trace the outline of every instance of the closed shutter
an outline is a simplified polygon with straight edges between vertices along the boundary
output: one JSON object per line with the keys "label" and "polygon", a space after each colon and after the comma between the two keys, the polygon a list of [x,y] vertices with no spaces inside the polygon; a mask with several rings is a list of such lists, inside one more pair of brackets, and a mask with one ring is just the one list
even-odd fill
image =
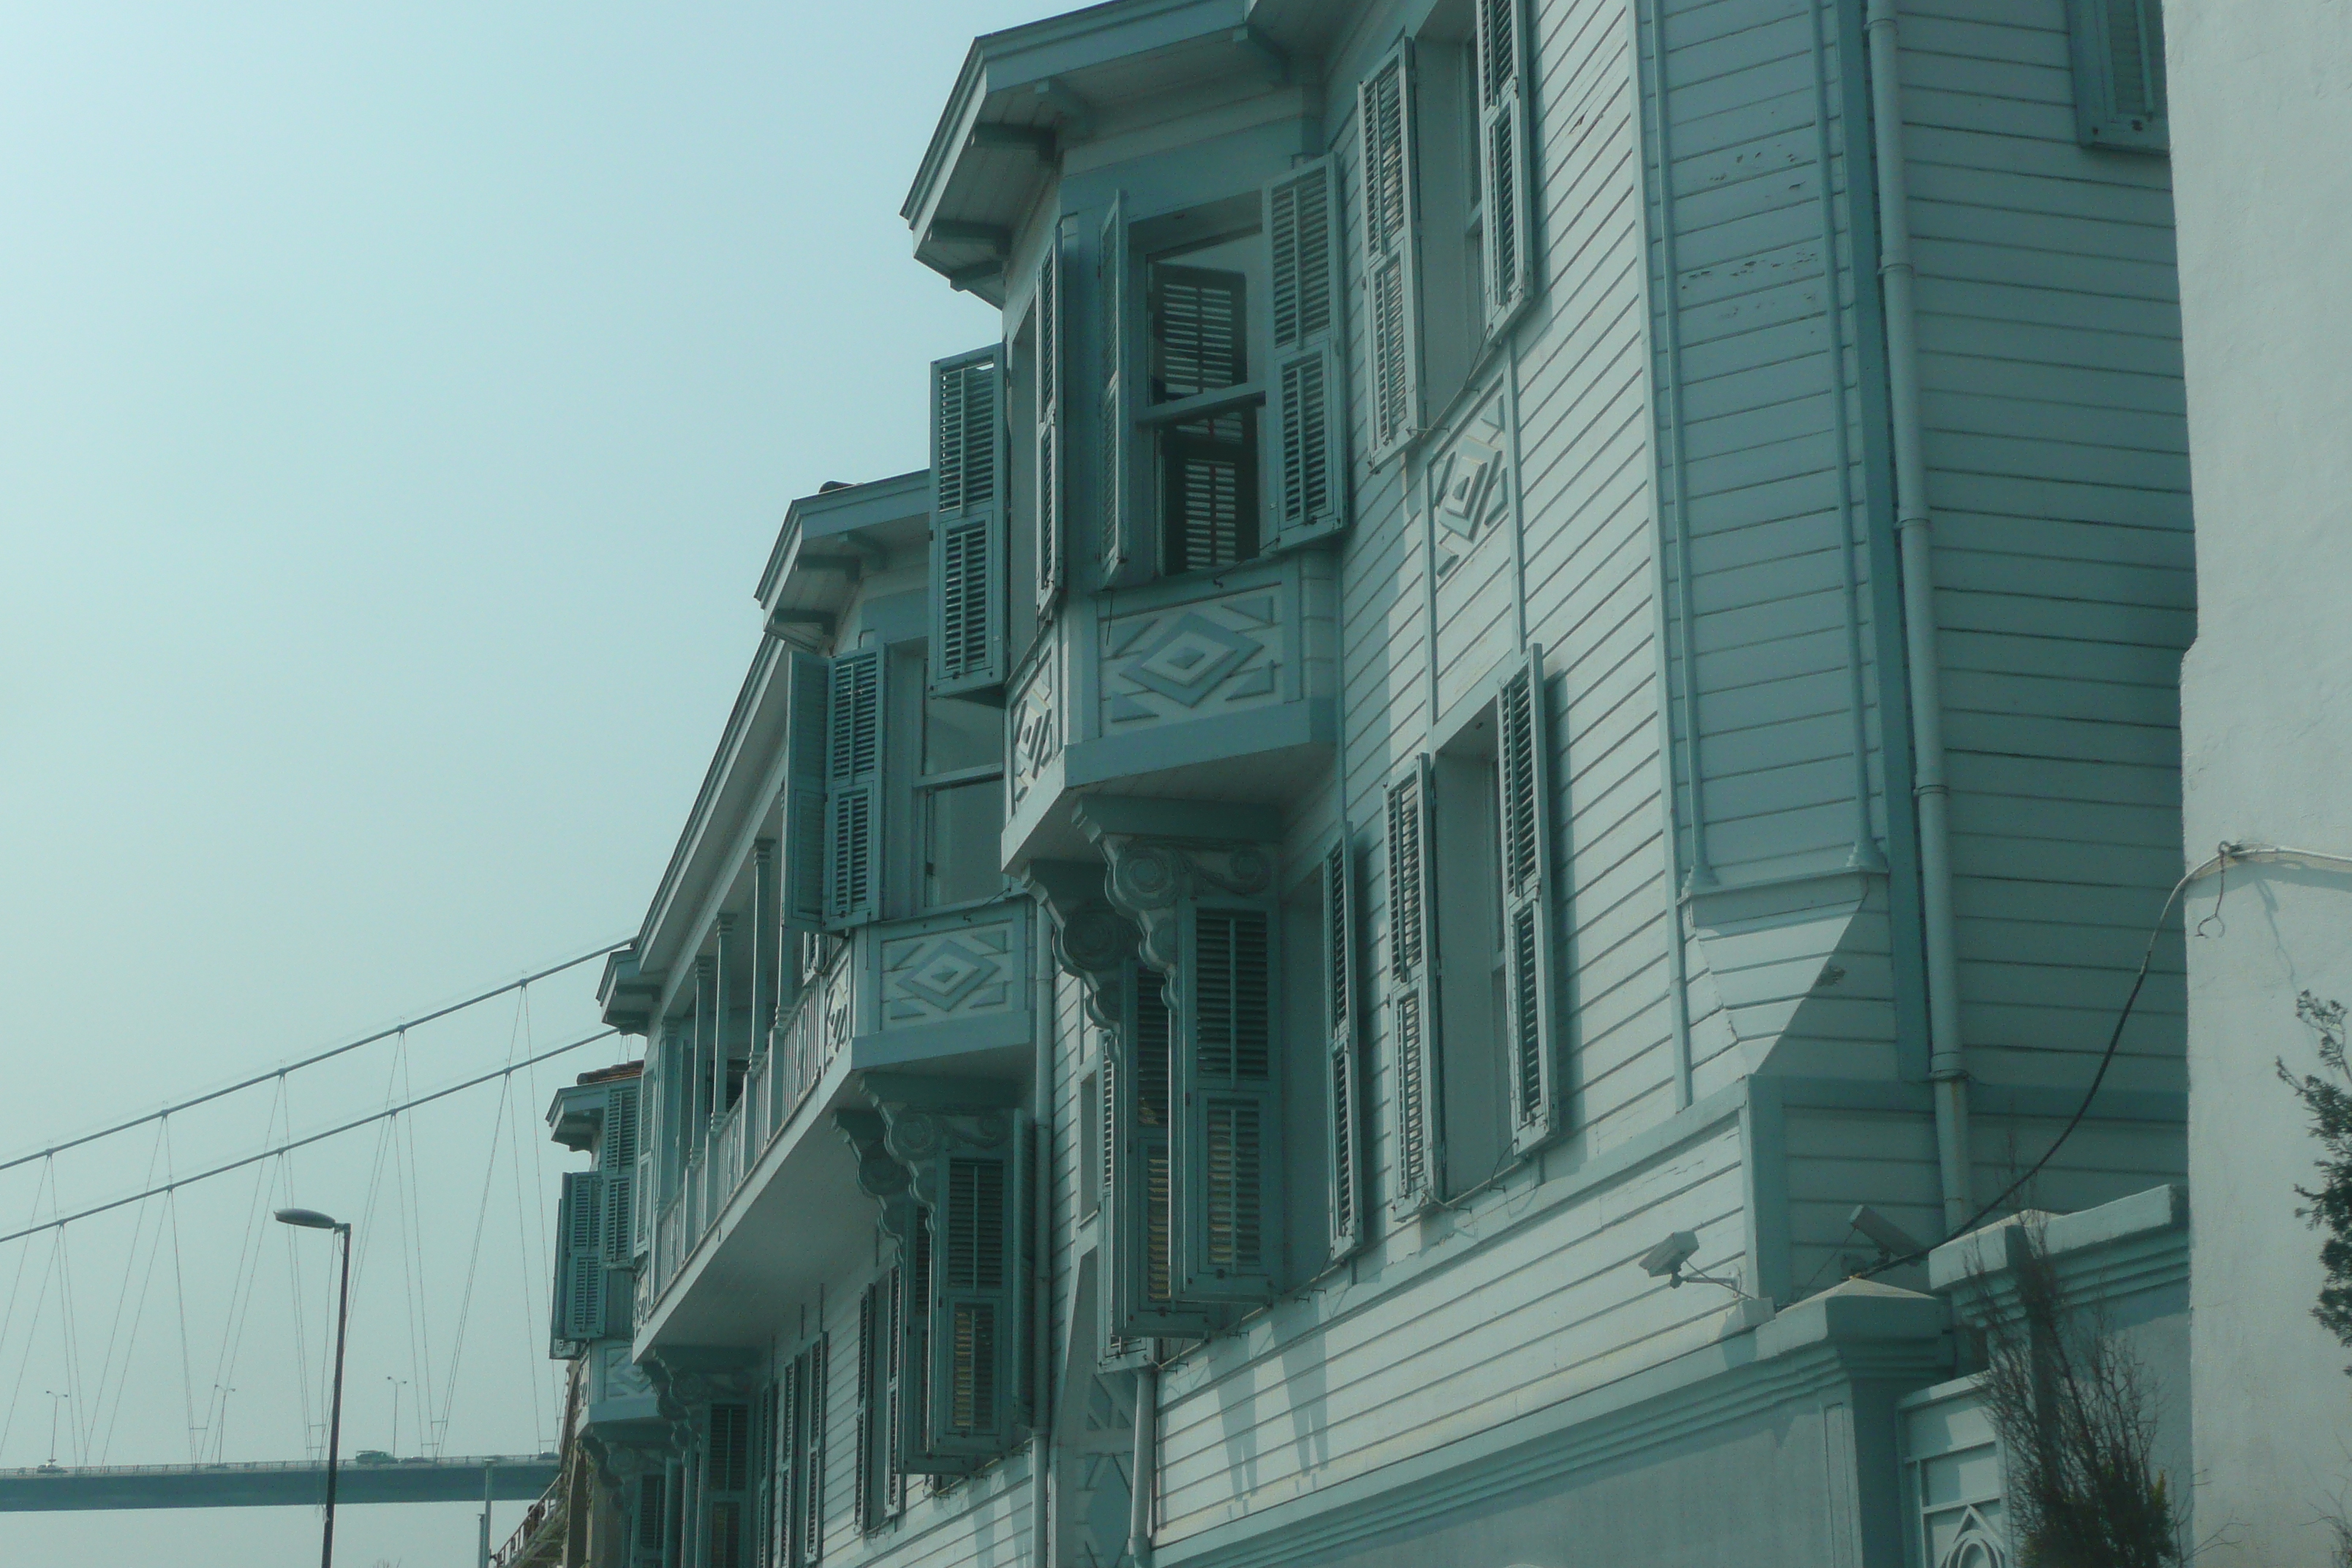
{"label": "closed shutter", "polygon": [[1279,1065],[1275,1058],[1277,958],[1275,918],[1267,909],[1188,905],[1181,910],[1183,986],[1175,1027],[1178,1121],[1177,1291],[1189,1301],[1246,1302],[1271,1299],[1278,1288],[1282,1259]]}
{"label": "closed shutter", "polygon": [[1417,274],[1417,199],[1413,169],[1415,132],[1411,53],[1408,47],[1389,57],[1359,85],[1359,115],[1368,321],[1371,462],[1381,463],[1418,433],[1421,418],[1419,310]]}
{"label": "closed shutter", "polygon": [[[787,656],[786,774],[781,805],[782,921],[788,931],[818,931],[825,922],[828,749],[831,662],[819,656],[792,649]],[[782,973],[793,978],[793,964],[780,965]]]}
{"label": "closed shutter", "polygon": [[667,1510],[666,1471],[650,1471],[638,1478],[633,1531],[636,1568],[657,1568]]}
{"label": "closed shutter", "polygon": [[1273,351],[1267,371],[1271,427],[1262,493],[1273,500],[1274,545],[1285,548],[1329,534],[1347,523],[1346,384],[1341,350],[1343,282],[1336,160],[1326,158],[1306,165],[1264,187],[1262,229],[1267,247]]}
{"label": "closed shutter", "polygon": [[752,1403],[752,1432],[750,1499],[746,1515],[751,1539],[747,1553],[753,1568],[779,1568],[777,1561],[779,1540],[773,1528],[773,1487],[779,1436],[777,1388],[772,1382],[756,1395]]}
{"label": "closed shutter", "polygon": [[1324,1002],[1327,1160],[1330,1261],[1336,1262],[1352,1254],[1366,1239],[1363,1221],[1364,1179],[1361,1076],[1358,1023],[1360,920],[1349,831],[1343,822],[1321,856],[1321,980]]}
{"label": "closed shutter", "polygon": [[625,1269],[632,1265],[635,1251],[635,1194],[640,1145],[639,1128],[640,1089],[636,1083],[615,1085],[609,1091],[598,1155],[598,1169],[604,1178],[603,1240],[606,1266]]}
{"label": "closed shutter", "polygon": [[746,1553],[751,1462],[751,1405],[740,1402],[713,1402],[709,1408],[704,1474],[708,1568],[750,1568]]}
{"label": "closed shutter", "polygon": [[879,1284],[882,1319],[878,1354],[883,1390],[881,1443],[882,1511],[887,1518],[896,1518],[905,1510],[906,1473],[899,1461],[908,1413],[906,1342],[900,1327],[907,1300],[901,1279],[904,1268],[893,1267]]}
{"label": "closed shutter", "polygon": [[1476,0],[1476,72],[1478,80],[1484,325],[1490,336],[1517,315],[1530,295],[1532,200],[1525,28],[1521,0]]}
{"label": "closed shutter", "polygon": [[1556,1134],[1561,1124],[1552,901],[1549,894],[1551,855],[1548,702],[1540,646],[1530,646],[1522,665],[1505,680],[1498,695],[1498,812],[1502,875],[1506,985],[1504,1005],[1513,1150],[1521,1154]]}
{"label": "closed shutter", "polygon": [[2078,139],[2084,145],[2143,152],[2163,152],[2169,145],[2161,0],[2069,0]]}
{"label": "closed shutter", "polygon": [[565,1172],[559,1215],[562,1229],[561,1258],[559,1338],[578,1342],[602,1337],[605,1331],[605,1258],[602,1240],[604,1217],[604,1179],[599,1172]]}
{"label": "closed shutter", "polygon": [[881,648],[867,648],[837,657],[833,662],[828,710],[825,910],[827,924],[836,929],[870,921],[879,916],[885,714],[885,659]]}
{"label": "closed shutter", "polygon": [[932,1241],[932,1226],[926,1214],[917,1205],[896,1273],[898,1299],[895,1313],[899,1372],[898,1418],[893,1422],[896,1468],[904,1475],[951,1471],[959,1467],[942,1463],[928,1445]]}
{"label": "closed shutter", "polygon": [[[1216,1318],[1179,1299],[1174,1244],[1172,1030],[1160,973],[1130,960],[1121,987],[1121,1026],[1104,1040],[1104,1089],[1111,1102],[1108,1191],[1100,1232],[1106,1289],[1106,1342],[1147,1342],[1152,1337],[1194,1337],[1214,1329]],[[1131,1342],[1105,1357],[1139,1353],[1148,1343]]]}
{"label": "closed shutter", "polygon": [[1005,676],[1005,558],[1002,386],[998,349],[992,347],[932,363],[932,458],[934,499],[930,534],[931,607],[929,688],[934,695],[964,694],[1000,688]]}
{"label": "closed shutter", "polygon": [[860,1530],[868,1533],[883,1527],[895,1513],[892,1483],[896,1473],[889,1429],[895,1408],[893,1310],[896,1284],[887,1273],[868,1285],[861,1295],[857,1359],[858,1398],[856,1428],[855,1510]]}
{"label": "closed shutter", "polygon": [[793,1561],[799,1529],[798,1491],[802,1471],[799,1438],[803,1395],[799,1361],[783,1361],[777,1370],[777,1414],[778,1432],[767,1524],[772,1539],[781,1543],[778,1568]]}
{"label": "closed shutter", "polygon": [[1387,814],[1390,1026],[1395,1115],[1391,1210],[1401,1219],[1416,1214],[1437,1200],[1443,1161],[1438,1064],[1441,1047],[1435,980],[1435,901],[1431,760],[1424,754],[1388,787]]}
{"label": "closed shutter", "polygon": [[942,1455],[993,1456],[1012,1446],[1024,1341],[1021,1307],[1025,1283],[1021,1264],[1021,1218],[1025,1207],[1027,1184],[1018,1131],[1001,1152],[951,1153],[941,1163],[938,1205],[930,1209],[932,1283],[927,1447]]}
{"label": "closed shutter", "polygon": [[1130,260],[1123,195],[1115,195],[1101,230],[1097,259],[1097,294],[1101,347],[1101,393],[1097,512],[1099,520],[1098,555],[1103,586],[1127,585],[1149,575],[1149,557],[1139,539],[1142,510],[1137,492],[1138,444],[1132,417],[1141,396],[1137,336],[1130,321]]}
{"label": "closed shutter", "polygon": [[[1259,553],[1257,416],[1244,406],[1160,426],[1156,439],[1162,570],[1172,574],[1229,565]],[[1239,386],[1249,379],[1247,277],[1242,272],[1156,262],[1148,268],[1150,397],[1158,405]]]}
{"label": "closed shutter", "polygon": [[1065,585],[1063,448],[1061,433],[1062,263],[1058,226],[1048,236],[1035,286],[1033,324],[1034,405],[1034,553],[1036,564],[1035,604],[1039,616],[1048,616],[1058,602]]}

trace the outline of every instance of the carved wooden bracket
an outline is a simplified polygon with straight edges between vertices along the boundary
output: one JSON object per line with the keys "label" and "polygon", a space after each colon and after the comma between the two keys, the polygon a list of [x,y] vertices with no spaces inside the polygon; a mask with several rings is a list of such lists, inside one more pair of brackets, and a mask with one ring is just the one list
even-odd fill
{"label": "carved wooden bracket", "polygon": [[672,1424],[672,1447],[682,1454],[691,1444],[689,1423],[714,1400],[749,1400],[758,1384],[757,1352],[746,1350],[713,1347],[682,1347],[648,1352],[640,1363],[655,1390],[662,1415]]}
{"label": "carved wooden bracket", "polygon": [[1181,953],[1179,910],[1185,901],[1220,893],[1244,898],[1265,897],[1272,886],[1276,868],[1269,847],[1255,843],[1169,838],[1100,832],[1095,838],[1109,864],[1105,891],[1110,902],[1141,929],[1140,953],[1145,963],[1171,975],[1179,967]]}
{"label": "carved wooden bracket", "polygon": [[1106,892],[1106,869],[1100,863],[1079,861],[1034,861],[1023,874],[1027,885],[1049,915],[1054,930],[1054,951],[1060,968],[1081,984],[1083,1006],[1088,1019],[1099,1028],[1117,1029],[1120,1015],[1126,965],[1137,956],[1140,936],[1135,925],[1112,904]]}

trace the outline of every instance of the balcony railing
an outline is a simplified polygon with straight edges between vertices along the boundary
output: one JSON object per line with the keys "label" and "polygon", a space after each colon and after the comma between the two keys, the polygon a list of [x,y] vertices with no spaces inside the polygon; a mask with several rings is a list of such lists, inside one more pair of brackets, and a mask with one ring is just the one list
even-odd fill
{"label": "balcony railing", "polygon": [[811,985],[798,1000],[786,1020],[751,1064],[738,1100],[715,1125],[706,1143],[689,1157],[679,1190],[660,1210],[649,1255],[650,1268],[639,1273],[635,1294],[635,1321],[641,1325],[766,1149],[791,1122],[847,1039],[849,963],[845,955],[822,982]]}

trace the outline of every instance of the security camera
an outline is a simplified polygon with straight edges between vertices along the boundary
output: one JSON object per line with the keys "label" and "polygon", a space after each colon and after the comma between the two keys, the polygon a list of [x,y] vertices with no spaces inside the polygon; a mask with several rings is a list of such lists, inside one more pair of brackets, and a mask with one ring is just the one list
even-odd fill
{"label": "security camera", "polygon": [[1857,1205],[1849,1215],[1850,1228],[1862,1234],[1879,1247],[1884,1258],[1915,1256],[1927,1250],[1923,1245],[1898,1226],[1868,1205]]}
{"label": "security camera", "polygon": [[1651,1278],[1669,1278],[1671,1285],[1680,1285],[1680,1269],[1698,1250],[1699,1242],[1694,1232],[1677,1231],[1650,1249],[1640,1258],[1640,1265]]}

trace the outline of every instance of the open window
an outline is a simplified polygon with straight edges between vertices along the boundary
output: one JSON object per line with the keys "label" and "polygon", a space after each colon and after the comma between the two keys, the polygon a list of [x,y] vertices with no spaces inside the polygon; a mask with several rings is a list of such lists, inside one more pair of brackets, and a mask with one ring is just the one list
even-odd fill
{"label": "open window", "polygon": [[1103,574],[1108,584],[1224,568],[1333,532],[1345,521],[1345,417],[1340,342],[1338,199],[1330,160],[1318,160],[1277,178],[1259,191],[1129,223],[1116,202],[1105,228],[1098,287],[1105,327]]}

